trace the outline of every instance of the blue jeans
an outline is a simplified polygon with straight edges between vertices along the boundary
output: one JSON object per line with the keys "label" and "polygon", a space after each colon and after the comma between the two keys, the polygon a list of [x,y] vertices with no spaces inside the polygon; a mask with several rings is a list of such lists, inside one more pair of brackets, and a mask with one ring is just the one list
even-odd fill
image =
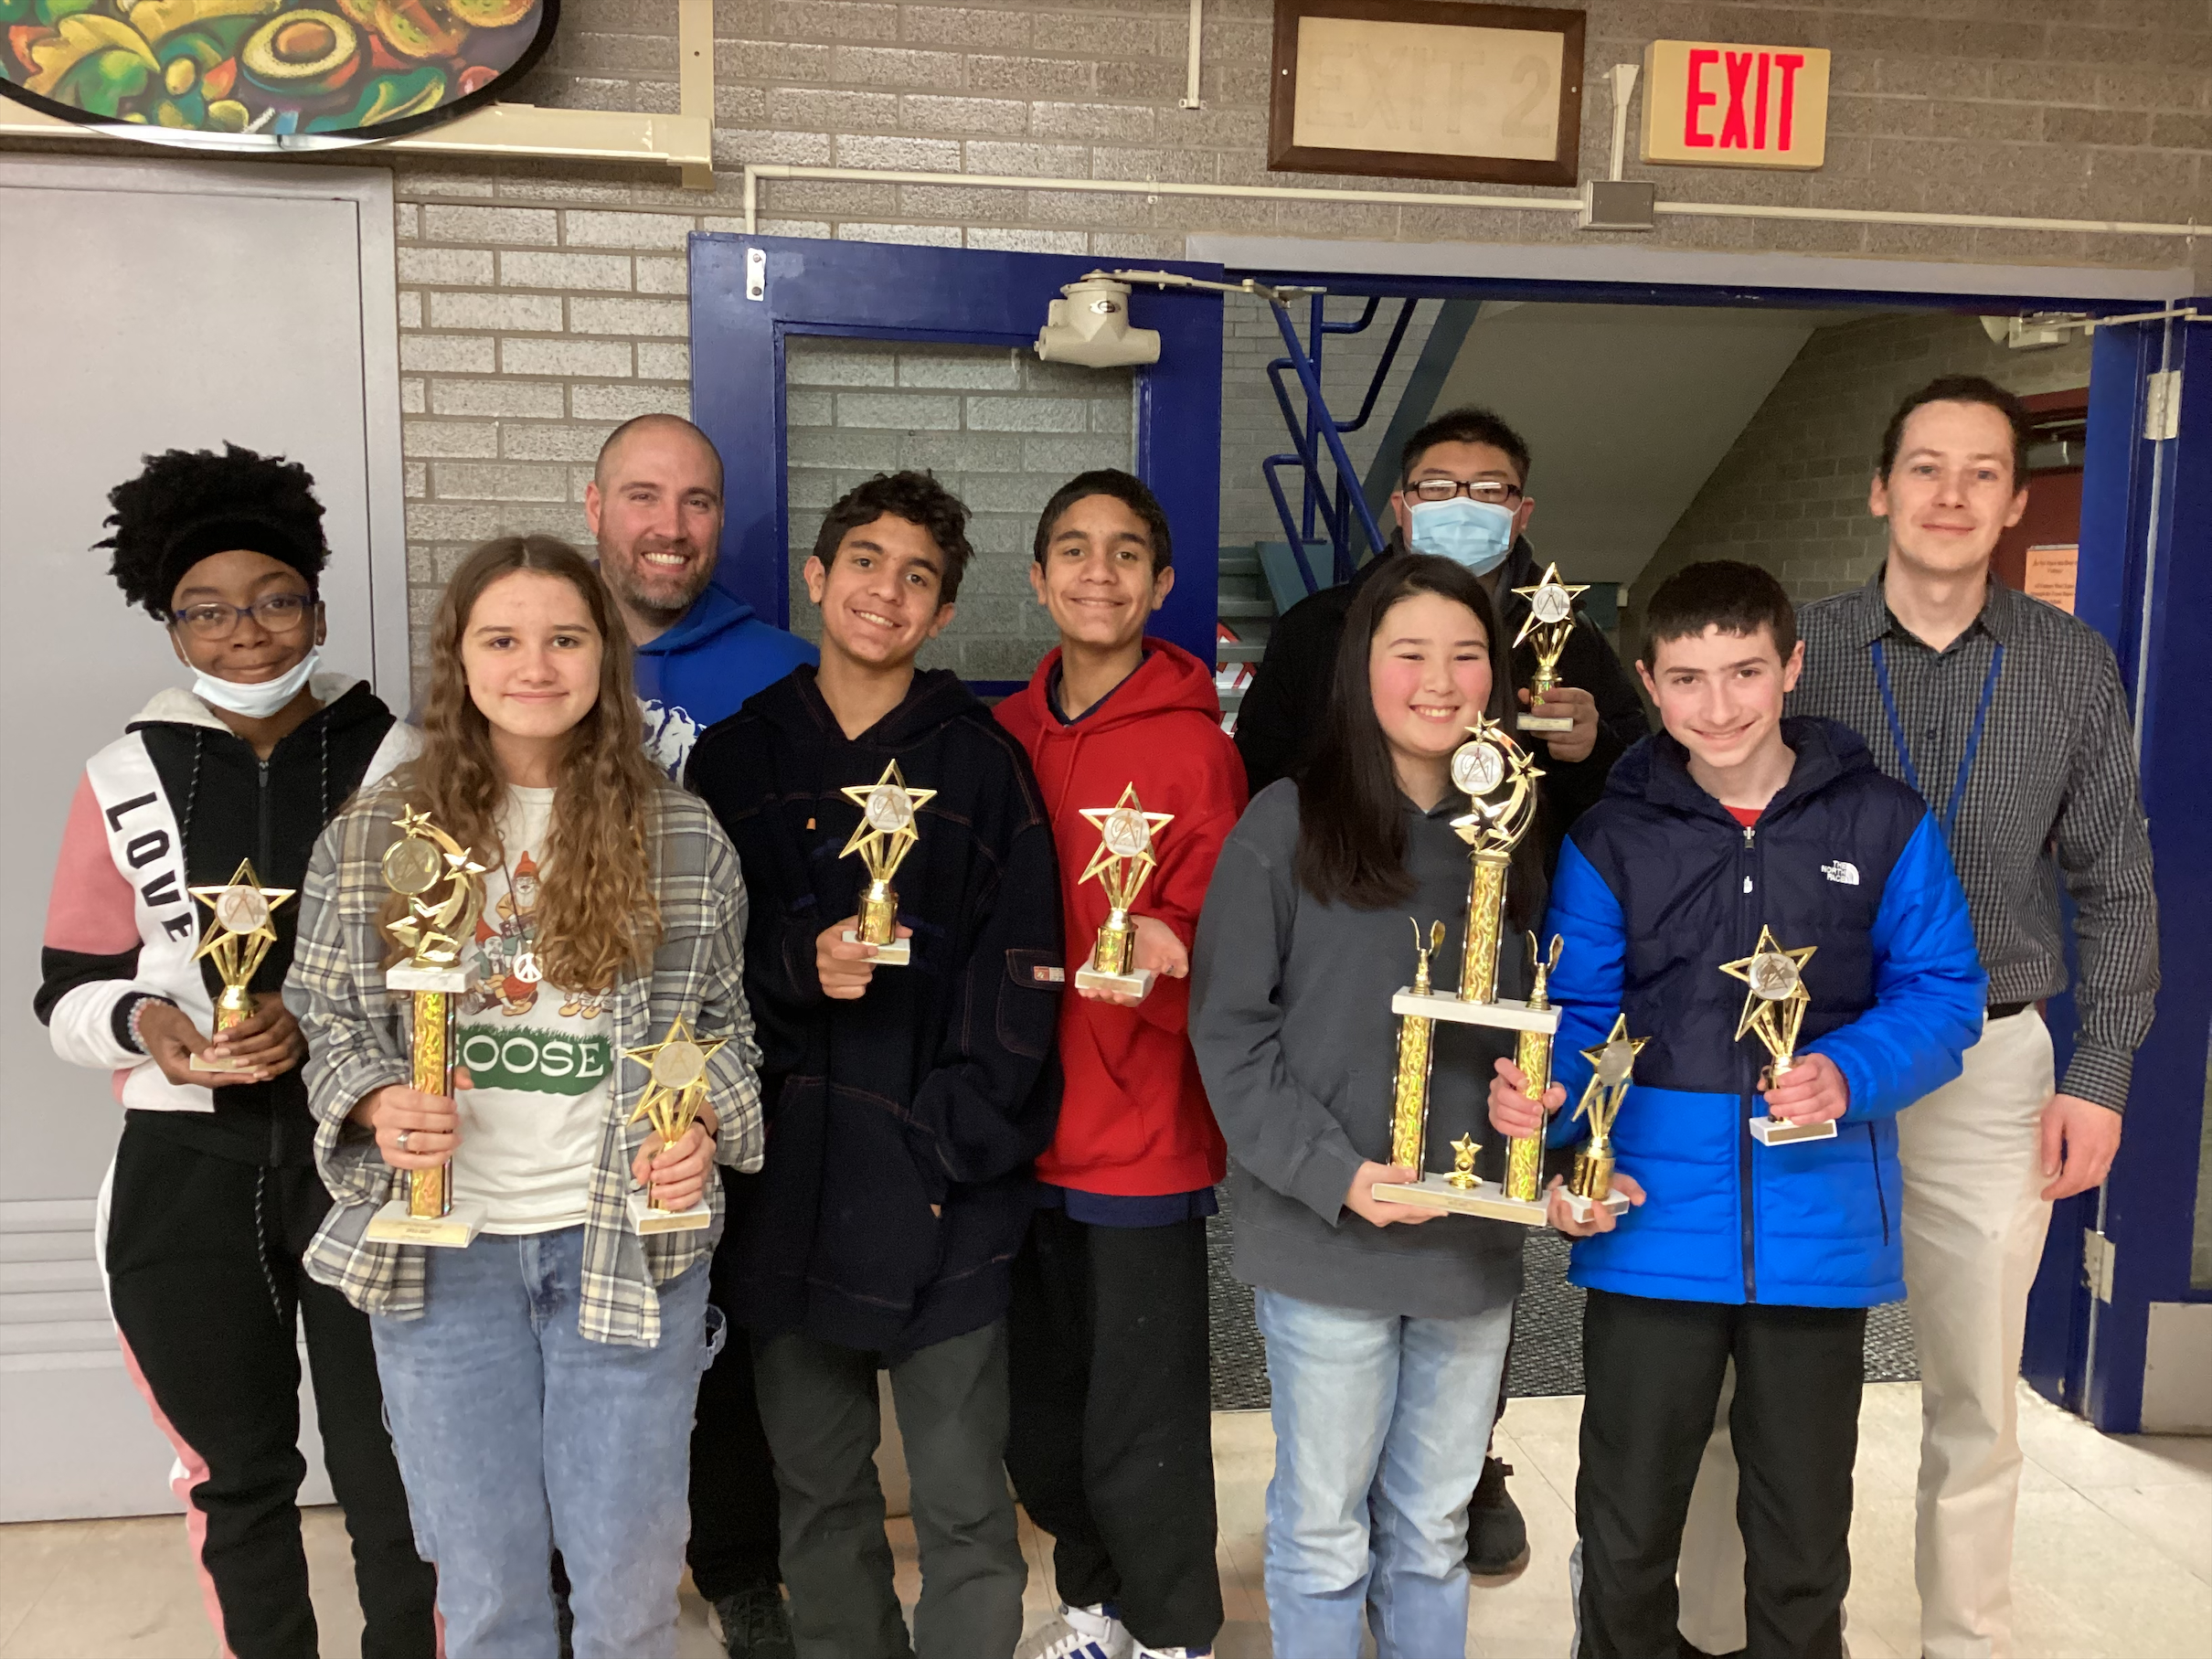
{"label": "blue jeans", "polygon": [[688,1528],[688,1447],[699,1377],[719,1343],[718,1316],[710,1331],[705,1262],[660,1288],[662,1340],[652,1349],[587,1341],[578,1332],[582,1230],[575,1227],[530,1236],[483,1235],[464,1250],[430,1250],[426,1313],[415,1320],[371,1319],[378,1370],[420,1554],[438,1569],[437,1599],[448,1659],[549,1659],[559,1650],[548,1572],[552,1549],[560,1547],[570,1580],[576,1659],[669,1659],[675,1650],[677,1592]]}
{"label": "blue jeans", "polygon": [[1273,1652],[1281,1659],[1356,1659],[1365,1605],[1378,1659],[1451,1659],[1464,1653],[1470,1585],[1464,1560],[1466,1508],[1482,1470],[1511,1327],[1511,1304],[1462,1319],[1416,1318],[1324,1305],[1262,1289],[1256,1292],[1256,1318],[1266,1345],[1277,1459],[1268,1492],[1265,1571]]}

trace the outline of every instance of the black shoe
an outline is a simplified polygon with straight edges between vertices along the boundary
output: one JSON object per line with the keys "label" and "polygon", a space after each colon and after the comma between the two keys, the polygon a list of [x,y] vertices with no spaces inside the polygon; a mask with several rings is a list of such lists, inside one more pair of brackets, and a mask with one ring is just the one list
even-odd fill
{"label": "black shoe", "polygon": [[1514,1580],[1528,1567],[1531,1553],[1524,1517],[1507,1490],[1505,1479],[1514,1472],[1511,1465],[1494,1456],[1485,1459],[1482,1476],[1469,1502],[1467,1526],[1467,1568],[1476,1582],[1491,1588]]}
{"label": "black shoe", "polygon": [[795,1659],[794,1641],[779,1585],[773,1579],[750,1585],[715,1601],[713,1605],[720,1623],[723,1642],[729,1659]]}
{"label": "black shoe", "polygon": [[1726,1654],[1709,1654],[1696,1646],[1677,1630],[1676,1636],[1676,1659],[1745,1659],[1746,1650],[1739,1649]]}

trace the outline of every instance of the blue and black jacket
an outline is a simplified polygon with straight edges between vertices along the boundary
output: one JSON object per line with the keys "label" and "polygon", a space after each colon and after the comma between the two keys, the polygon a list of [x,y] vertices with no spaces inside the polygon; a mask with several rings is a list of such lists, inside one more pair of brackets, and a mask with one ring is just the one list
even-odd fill
{"label": "blue and black jacket", "polygon": [[[1637,744],[1614,768],[1604,798],[1573,826],[1552,888],[1548,925],[1567,944],[1550,991],[1563,1016],[1556,1044],[1556,1077],[1569,1090],[1551,1138],[1570,1143],[1587,1133],[1570,1115],[1591,1069],[1579,1051],[1599,1045],[1622,1011],[1631,1036],[1648,1037],[1612,1136],[1618,1164],[1648,1195],[1612,1231],[1577,1243],[1569,1277],[1585,1287],[1657,1298],[1833,1307],[1868,1306],[1904,1296],[1896,1113],[1960,1074],[1963,1051],[1981,1035],[1986,988],[1965,902],[1938,824],[1916,792],[1879,772],[1857,735],[1831,720],[1787,718],[1781,731],[1795,758],[1790,781],[1748,828],[1690,777],[1683,746],[1664,732]],[[1763,923],[1784,948],[1817,947],[1803,971],[1809,996],[1798,1051],[1826,1054],[1847,1079],[1850,1103],[1834,1139],[1765,1147],[1748,1133],[1765,1051],[1755,1037],[1735,1038],[1746,987],[1718,966],[1752,954]]]}

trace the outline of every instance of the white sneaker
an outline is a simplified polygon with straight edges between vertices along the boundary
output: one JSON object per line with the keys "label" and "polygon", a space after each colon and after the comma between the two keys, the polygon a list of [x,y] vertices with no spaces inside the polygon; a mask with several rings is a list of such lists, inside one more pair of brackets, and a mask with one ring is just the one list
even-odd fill
{"label": "white sneaker", "polygon": [[1103,1606],[1078,1607],[1061,1604],[1058,1623],[1048,1626],[1016,1651],[1016,1659],[1133,1659],[1138,1648],[1126,1627]]}
{"label": "white sneaker", "polygon": [[1212,1659],[1213,1649],[1191,1649],[1182,1646],[1159,1649],[1150,1648],[1138,1642],[1133,1648],[1133,1659]]}

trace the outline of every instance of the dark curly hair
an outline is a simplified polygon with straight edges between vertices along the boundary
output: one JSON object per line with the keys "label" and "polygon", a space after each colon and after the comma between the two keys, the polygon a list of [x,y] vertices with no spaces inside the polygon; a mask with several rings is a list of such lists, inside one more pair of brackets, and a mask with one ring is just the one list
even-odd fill
{"label": "dark curly hair", "polygon": [[192,564],[214,552],[240,548],[264,553],[299,570],[314,590],[329,555],[322,526],[324,510],[314,493],[314,479],[303,465],[227,443],[223,452],[173,450],[146,457],[144,472],[110,491],[109,537],[94,546],[112,550],[111,571],[129,601],[166,622],[176,583]]}
{"label": "dark curly hair", "polygon": [[903,471],[889,474],[878,473],[849,491],[830,508],[816,537],[813,556],[827,569],[845,535],[888,515],[902,519],[927,532],[944,558],[939,602],[952,604],[973,552],[965,534],[970,510],[929,472]]}

